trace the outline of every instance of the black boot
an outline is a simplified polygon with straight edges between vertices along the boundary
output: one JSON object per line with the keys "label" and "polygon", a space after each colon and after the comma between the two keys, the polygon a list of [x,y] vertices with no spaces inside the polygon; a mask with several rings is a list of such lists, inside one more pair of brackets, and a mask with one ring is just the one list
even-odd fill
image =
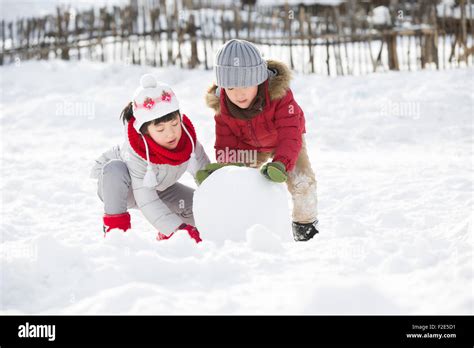
{"label": "black boot", "polygon": [[318,220],[316,220],[312,223],[303,223],[293,222],[292,224],[292,228],[295,241],[307,241],[314,237],[319,232],[317,229]]}

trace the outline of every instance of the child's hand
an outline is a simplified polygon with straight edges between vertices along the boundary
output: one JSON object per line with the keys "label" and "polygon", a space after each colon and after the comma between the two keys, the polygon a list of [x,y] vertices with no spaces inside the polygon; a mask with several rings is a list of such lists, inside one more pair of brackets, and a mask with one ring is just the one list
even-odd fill
{"label": "child's hand", "polygon": [[288,176],[285,166],[282,162],[276,161],[275,162],[265,163],[267,164],[263,165],[260,171],[266,178],[274,182],[281,183],[286,181]]}
{"label": "child's hand", "polygon": [[231,165],[238,166],[244,166],[244,164],[242,163],[208,163],[204,169],[197,171],[196,176],[196,181],[198,185],[202,185],[200,184],[211,174],[215,171],[223,167]]}

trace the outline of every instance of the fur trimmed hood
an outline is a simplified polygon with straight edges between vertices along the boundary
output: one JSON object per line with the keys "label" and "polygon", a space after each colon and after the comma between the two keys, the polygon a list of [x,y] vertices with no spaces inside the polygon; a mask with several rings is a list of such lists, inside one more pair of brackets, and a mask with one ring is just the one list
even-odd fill
{"label": "fur trimmed hood", "polygon": [[[268,89],[270,100],[280,99],[280,98],[284,97],[289,89],[290,81],[292,77],[291,71],[285,63],[278,61],[269,59],[267,62],[267,67],[269,70],[276,71],[276,74],[272,77],[269,78],[269,85]],[[206,104],[215,111],[216,114],[220,114],[220,99],[216,92],[217,87],[214,83],[211,87],[209,87],[205,96]]]}

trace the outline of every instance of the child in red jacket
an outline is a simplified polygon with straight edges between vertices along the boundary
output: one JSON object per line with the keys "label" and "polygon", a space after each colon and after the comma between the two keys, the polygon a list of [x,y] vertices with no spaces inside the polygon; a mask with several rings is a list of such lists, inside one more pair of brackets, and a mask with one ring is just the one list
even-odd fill
{"label": "child in red jacket", "polygon": [[[308,157],[304,136],[305,130],[305,120],[303,111],[294,99],[293,94],[289,87],[291,72],[285,64],[277,61],[269,60],[265,61],[256,46],[247,41],[234,39],[227,42],[216,54],[215,76],[217,81],[208,91],[206,95],[207,105],[215,110],[216,132],[216,141],[215,146],[217,163],[241,162],[252,167],[261,167],[261,172],[270,180],[277,182],[286,182],[293,199],[293,233],[295,241],[307,241],[317,233],[317,182]],[[199,173],[202,180],[214,170],[222,166],[222,164],[210,164],[207,169],[207,173]],[[272,162],[266,163],[271,158]]]}

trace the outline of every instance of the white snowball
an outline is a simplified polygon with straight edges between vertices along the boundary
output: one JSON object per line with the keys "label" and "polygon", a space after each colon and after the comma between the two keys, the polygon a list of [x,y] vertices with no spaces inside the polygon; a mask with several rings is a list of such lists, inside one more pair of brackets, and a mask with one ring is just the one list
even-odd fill
{"label": "white snowball", "polygon": [[257,169],[243,167],[230,166],[219,169],[209,176],[194,193],[194,199],[193,208],[196,225],[200,232],[203,240],[211,240],[217,242],[224,242],[225,240],[246,241],[246,231],[251,227],[257,224],[262,226],[281,238],[282,241],[291,241],[291,221],[288,201],[289,195],[285,184],[274,183],[264,178]]}

